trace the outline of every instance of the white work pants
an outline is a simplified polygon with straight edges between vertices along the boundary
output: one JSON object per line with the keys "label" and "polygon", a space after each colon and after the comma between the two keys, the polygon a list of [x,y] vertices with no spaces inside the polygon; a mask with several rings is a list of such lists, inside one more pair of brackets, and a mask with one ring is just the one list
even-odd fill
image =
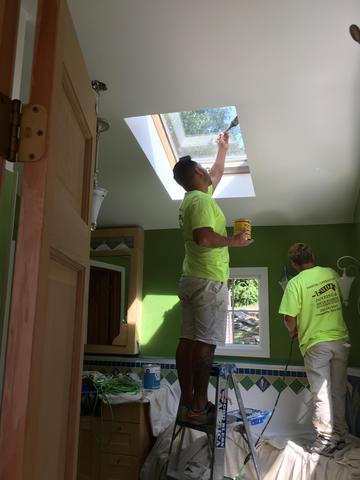
{"label": "white work pants", "polygon": [[338,340],[336,341],[319,343],[310,348],[305,352],[304,359],[305,368],[314,402],[314,409],[313,424],[318,434],[322,435],[328,439],[338,440],[348,432],[348,428],[345,419],[345,402],[347,378],[347,363],[349,352],[349,345],[346,340]]}

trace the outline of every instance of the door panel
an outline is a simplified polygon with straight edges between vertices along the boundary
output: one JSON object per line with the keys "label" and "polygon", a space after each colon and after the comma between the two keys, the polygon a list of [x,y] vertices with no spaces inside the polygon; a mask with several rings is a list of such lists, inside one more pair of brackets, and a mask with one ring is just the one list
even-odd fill
{"label": "door panel", "polygon": [[89,263],[90,227],[89,223],[94,160],[96,123],[95,98],[65,0],[40,0],[38,10],[37,35],[30,102],[44,105],[48,112],[47,151],[41,160],[24,166],[22,195],[13,288],[2,414],[0,426],[0,448],[2,452],[0,467],[0,478],[16,480],[72,480],[76,478],[77,449],[83,348],[86,330]]}
{"label": "door panel", "polygon": [[56,99],[56,107],[58,114],[56,119],[55,132],[59,129],[63,130],[62,137],[68,139],[64,145],[60,136],[55,136],[54,141],[54,154],[57,158],[56,165],[58,179],[69,192],[72,198],[74,206],[77,212],[81,214],[82,218],[87,222],[89,190],[85,191],[83,196],[83,182],[88,185],[88,179],[91,174],[92,146],[91,133],[77,96],[69,74],[64,68],[62,75],[62,81],[59,95]]}
{"label": "door panel", "polygon": [[[37,463],[33,459],[33,449],[28,442],[29,465],[24,469],[29,468],[32,461],[32,476],[26,475],[25,479],[62,479],[73,478],[72,466],[72,458],[76,449],[73,438],[77,431],[78,418],[75,414],[79,387],[79,358],[81,351],[79,344],[82,340],[82,322],[83,312],[79,305],[78,299],[83,296],[85,277],[85,271],[81,266],[52,250],[49,266],[47,283],[48,287],[47,309],[43,324],[38,324],[36,351],[33,358],[33,362],[37,367],[37,372],[32,374],[34,387],[31,393],[32,402],[30,406],[31,416],[28,420],[28,430],[29,442],[36,446],[37,456]],[[41,459],[41,452],[45,453]]]}
{"label": "door panel", "polygon": [[[68,426],[69,402],[68,398],[72,372],[72,353],[74,334],[74,326],[79,320],[76,316],[76,306],[77,272],[63,262],[51,259],[49,267],[48,288],[48,297],[46,319],[52,319],[44,324],[41,336],[43,341],[38,351],[39,367],[38,377],[39,381],[39,389],[36,396],[38,407],[33,418],[34,426],[33,430],[36,434],[32,436],[35,445],[42,446],[46,452],[40,465],[33,465],[34,470],[41,468],[47,478],[65,478],[65,465],[64,461],[66,444],[64,440]],[[48,362],[40,362],[43,358],[54,359]],[[51,449],[45,444],[51,439]],[[68,338],[68,342],[57,341],[63,338]],[[64,321],[65,318],[73,321]]]}

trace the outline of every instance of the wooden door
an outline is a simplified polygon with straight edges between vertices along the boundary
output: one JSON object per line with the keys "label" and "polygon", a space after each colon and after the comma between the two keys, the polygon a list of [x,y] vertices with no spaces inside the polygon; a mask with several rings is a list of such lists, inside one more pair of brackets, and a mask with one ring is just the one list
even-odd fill
{"label": "wooden door", "polygon": [[90,211],[96,127],[95,98],[65,0],[39,0],[31,93],[31,102],[43,105],[48,111],[47,147],[45,156],[39,161],[24,165],[22,193],[13,285],[4,389],[0,427],[0,480],[72,480],[76,478],[77,448],[82,362],[87,313],[86,309],[89,271]]}

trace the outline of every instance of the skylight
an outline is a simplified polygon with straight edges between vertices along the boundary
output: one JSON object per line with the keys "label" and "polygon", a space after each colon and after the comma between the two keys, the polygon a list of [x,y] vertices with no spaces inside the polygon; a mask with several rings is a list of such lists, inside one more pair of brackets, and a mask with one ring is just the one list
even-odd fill
{"label": "skylight", "polygon": [[[186,155],[191,155],[192,159],[206,167],[210,167],[213,163],[217,152],[217,147],[216,140],[219,133],[225,131],[231,122],[237,114],[234,106],[161,114],[159,116],[161,123],[153,116],[159,134],[162,138],[163,143],[168,142],[173,154],[169,159],[171,163]],[[230,129],[229,148],[226,159],[225,168],[225,174],[230,174],[245,173],[249,172],[244,143],[239,125]],[[164,136],[161,131],[161,124],[164,130],[165,134]]]}
{"label": "skylight", "polygon": [[[138,142],[161,182],[172,199],[178,200],[183,198],[184,190],[173,179],[173,167],[180,157],[191,154],[192,159],[200,163],[205,167],[210,167],[214,162],[217,151],[216,141],[219,133],[227,129],[231,122],[237,115],[235,107],[222,107],[213,109],[207,109],[130,117],[124,119]],[[225,174],[216,189],[214,197],[219,198],[243,198],[255,196],[254,186],[249,171],[246,153],[240,127],[236,126],[229,131],[229,147],[225,164]]]}

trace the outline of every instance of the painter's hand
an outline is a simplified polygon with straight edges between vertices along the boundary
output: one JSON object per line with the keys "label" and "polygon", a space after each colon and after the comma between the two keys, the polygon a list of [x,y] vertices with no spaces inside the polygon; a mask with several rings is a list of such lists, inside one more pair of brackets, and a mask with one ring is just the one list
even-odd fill
{"label": "painter's hand", "polygon": [[249,240],[247,236],[249,232],[245,231],[240,231],[239,233],[230,238],[231,241],[229,246],[239,247],[243,247],[251,245],[251,244],[255,241],[251,239]]}
{"label": "painter's hand", "polygon": [[217,139],[218,149],[221,150],[227,151],[229,144],[229,134],[227,133],[220,133]]}

